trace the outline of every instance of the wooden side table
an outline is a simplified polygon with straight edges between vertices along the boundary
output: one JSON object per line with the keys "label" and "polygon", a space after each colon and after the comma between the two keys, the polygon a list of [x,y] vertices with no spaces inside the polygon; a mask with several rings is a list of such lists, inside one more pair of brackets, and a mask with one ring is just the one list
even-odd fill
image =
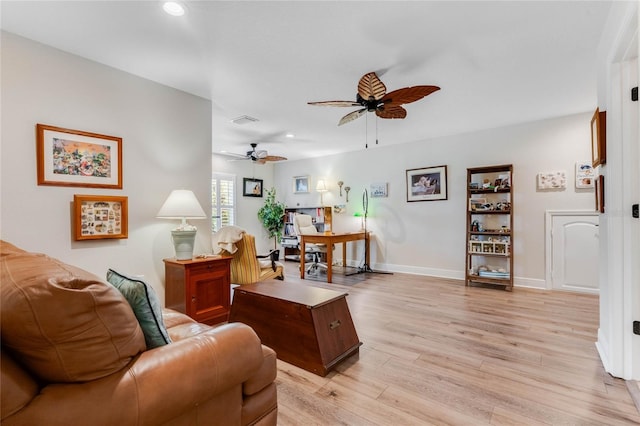
{"label": "wooden side table", "polygon": [[231,257],[208,258],[187,260],[164,259],[165,267],[165,307],[184,313],[199,322],[211,325],[221,322],[227,321],[230,308],[230,267]]}

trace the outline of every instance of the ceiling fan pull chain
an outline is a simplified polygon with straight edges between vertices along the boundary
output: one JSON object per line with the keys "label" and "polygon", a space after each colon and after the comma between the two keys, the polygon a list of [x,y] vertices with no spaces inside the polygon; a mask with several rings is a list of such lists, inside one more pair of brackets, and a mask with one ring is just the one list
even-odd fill
{"label": "ceiling fan pull chain", "polygon": [[378,145],[378,119],[377,114],[375,120],[376,136],[376,145]]}
{"label": "ceiling fan pull chain", "polygon": [[368,114],[365,114],[365,149],[368,149]]}

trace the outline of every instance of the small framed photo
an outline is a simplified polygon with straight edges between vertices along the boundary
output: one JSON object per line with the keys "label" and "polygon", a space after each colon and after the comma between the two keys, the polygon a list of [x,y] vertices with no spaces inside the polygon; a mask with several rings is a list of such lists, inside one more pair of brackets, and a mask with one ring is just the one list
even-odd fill
{"label": "small framed photo", "polygon": [[447,200],[447,165],[432,167],[406,170],[407,202],[443,200]]}
{"label": "small framed photo", "polygon": [[592,165],[595,169],[596,166],[606,164],[606,112],[596,109],[591,121],[592,158]]}
{"label": "small framed photo", "polygon": [[293,192],[296,193],[308,193],[310,192],[309,188],[310,188],[309,176],[305,176],[297,176],[293,177]]}
{"label": "small framed photo", "polygon": [[576,163],[575,178],[575,187],[578,189],[594,188],[596,176],[595,175],[595,170],[592,166],[591,162],[585,161]]}
{"label": "small framed photo", "polygon": [[259,179],[249,178],[243,178],[243,196],[252,197],[263,197],[263,180]]}
{"label": "small framed photo", "polygon": [[81,195],[74,195],[74,202],[75,240],[122,239],[128,238],[128,198],[123,196]]}
{"label": "small framed photo", "polygon": [[38,185],[66,186],[122,189],[122,138],[40,124],[36,125],[36,143],[37,179]]}
{"label": "small framed photo", "polygon": [[370,184],[370,190],[369,192],[371,197],[385,197],[389,196],[387,190],[388,186],[386,182],[381,182],[383,183],[374,183]]}

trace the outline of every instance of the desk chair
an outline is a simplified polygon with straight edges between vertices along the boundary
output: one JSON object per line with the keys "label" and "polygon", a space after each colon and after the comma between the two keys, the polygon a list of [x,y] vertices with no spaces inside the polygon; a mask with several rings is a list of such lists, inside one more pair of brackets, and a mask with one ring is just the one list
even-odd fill
{"label": "desk chair", "polygon": [[[304,256],[304,266],[306,269],[306,273],[316,272],[320,267],[325,270],[327,269],[327,265],[320,262],[320,253],[326,253],[327,249],[326,245],[322,244],[317,244],[309,243],[305,245],[305,253],[301,253],[300,256]],[[317,234],[318,230],[313,223],[311,215],[301,214],[295,214],[293,222],[295,232],[297,236],[299,245],[298,247],[300,248],[301,235],[306,234]],[[306,263],[306,254],[311,255],[312,262]]]}

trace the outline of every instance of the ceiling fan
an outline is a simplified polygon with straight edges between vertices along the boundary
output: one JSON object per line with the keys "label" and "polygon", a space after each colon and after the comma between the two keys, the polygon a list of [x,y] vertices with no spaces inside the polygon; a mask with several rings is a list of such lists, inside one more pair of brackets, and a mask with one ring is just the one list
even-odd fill
{"label": "ceiling fan", "polygon": [[264,164],[267,162],[271,162],[287,160],[287,158],[280,156],[268,155],[268,152],[265,150],[256,150],[257,143],[252,143],[249,145],[253,148],[245,154],[223,153],[225,155],[240,159],[246,160],[250,160],[259,164]]}
{"label": "ceiling fan", "polygon": [[414,102],[440,89],[440,87],[423,85],[401,88],[388,93],[386,91],[386,87],[378,77],[375,72],[369,72],[359,80],[356,101],[330,101],[308,102],[309,105],[345,107],[355,107],[360,106],[365,108],[354,111],[346,115],[339,121],[338,126],[345,124],[360,117],[369,111],[374,111],[378,117],[388,119],[404,119],[408,113],[401,105]]}

